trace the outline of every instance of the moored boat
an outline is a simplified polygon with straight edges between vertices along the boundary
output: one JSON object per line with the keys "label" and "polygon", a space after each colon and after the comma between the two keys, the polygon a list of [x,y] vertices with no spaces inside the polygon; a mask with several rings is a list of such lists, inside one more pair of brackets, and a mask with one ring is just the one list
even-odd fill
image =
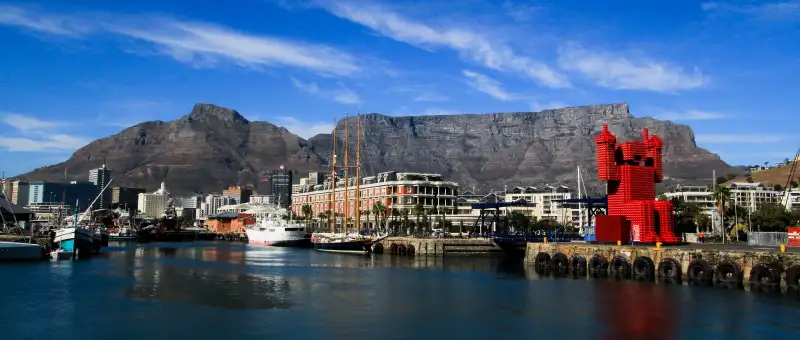
{"label": "moored boat", "polygon": [[12,242],[0,241],[0,261],[26,261],[41,260],[43,257],[42,247],[37,244],[22,243]]}
{"label": "moored boat", "polygon": [[67,227],[56,230],[54,242],[59,245],[59,248],[67,252],[77,253],[82,258],[90,257],[94,252],[94,233],[83,227],[76,226],[74,227]]}
{"label": "moored boat", "polygon": [[306,232],[306,228],[302,225],[291,221],[284,221],[273,215],[261,218],[255,226],[245,228],[249,244],[269,246],[288,247],[311,247],[311,240]]}
{"label": "moored boat", "polygon": [[356,234],[345,235],[343,234],[316,233],[312,235],[311,243],[312,242],[316,250],[328,252],[351,253],[365,254],[370,252],[374,241],[372,237]]}

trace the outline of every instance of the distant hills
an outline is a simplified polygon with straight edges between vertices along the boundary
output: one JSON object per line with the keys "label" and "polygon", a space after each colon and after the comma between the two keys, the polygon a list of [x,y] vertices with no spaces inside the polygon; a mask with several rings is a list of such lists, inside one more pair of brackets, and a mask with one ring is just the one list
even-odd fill
{"label": "distant hills", "polygon": [[[468,188],[476,187],[478,191],[521,185],[565,184],[574,187],[577,179],[576,168],[582,166],[587,186],[601,190],[595,174],[595,145],[593,141],[603,123],[607,123],[620,142],[640,138],[642,127],[664,138],[665,176],[667,185],[709,183],[713,169],[719,175],[744,173],[741,169],[726,164],[717,155],[697,146],[691,128],[685,125],[648,118],[634,118],[626,103],[564,108],[531,112],[395,117],[374,113],[362,115],[363,136],[362,151],[363,172],[367,175],[390,170],[405,171],[438,172]],[[282,165],[302,175],[310,171],[327,171],[333,142],[331,134],[321,134],[306,140],[277,125],[266,122],[250,122],[236,111],[210,104],[196,104],[190,113],[170,122],[154,121],[138,124],[114,135],[94,141],[78,150],[65,162],[40,168],[18,177],[28,180],[63,181],[65,170],[71,180],[85,179],[90,169],[105,164],[112,169],[116,184],[153,189],[165,179],[172,192],[180,195],[196,192],[218,192],[230,185],[256,185],[261,171],[275,169]],[[342,161],[345,122],[341,119],[337,125],[337,153]],[[356,136],[355,119],[350,119],[350,154],[354,157]]]}

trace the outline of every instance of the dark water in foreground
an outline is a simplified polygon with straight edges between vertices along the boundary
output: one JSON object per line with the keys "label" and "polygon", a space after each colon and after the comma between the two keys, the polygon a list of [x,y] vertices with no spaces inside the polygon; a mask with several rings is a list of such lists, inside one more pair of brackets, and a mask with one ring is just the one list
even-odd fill
{"label": "dark water in foreground", "polygon": [[100,258],[75,262],[0,265],[0,331],[3,339],[49,338],[54,339],[207,339],[278,338],[305,339],[427,339],[526,338],[549,339],[800,339],[800,296],[771,295],[706,288],[594,280],[539,278],[529,269],[497,259],[473,258],[408,258],[330,254],[311,250],[270,248],[224,243],[186,243],[110,247]]}

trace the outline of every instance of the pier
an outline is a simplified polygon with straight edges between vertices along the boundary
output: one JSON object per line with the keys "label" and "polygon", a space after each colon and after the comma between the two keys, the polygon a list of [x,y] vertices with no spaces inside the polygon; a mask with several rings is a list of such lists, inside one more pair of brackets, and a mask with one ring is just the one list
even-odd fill
{"label": "pier", "polygon": [[701,284],[741,288],[745,285],[762,290],[777,290],[784,288],[796,290],[800,289],[800,248],[783,248],[784,253],[778,247],[770,248],[754,248],[746,245],[700,244],[667,247],[655,246],[606,245],[565,243],[528,243],[525,252],[525,262],[534,265],[538,271],[548,272],[557,275],[580,275],[603,276],[644,281],[656,280],[677,283]]}
{"label": "pier", "polygon": [[415,255],[426,256],[469,255],[503,255],[502,250],[493,243],[491,239],[472,239],[450,238],[422,238],[400,237],[389,237],[379,242],[375,247],[382,251],[376,251],[390,254],[411,256]]}

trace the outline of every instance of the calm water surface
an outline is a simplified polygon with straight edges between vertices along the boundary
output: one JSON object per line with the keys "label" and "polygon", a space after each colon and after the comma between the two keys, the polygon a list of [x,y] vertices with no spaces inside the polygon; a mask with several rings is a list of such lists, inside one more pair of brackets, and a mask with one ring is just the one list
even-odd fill
{"label": "calm water surface", "polygon": [[0,270],[1,306],[0,325],[4,339],[50,338],[95,339],[225,338],[360,339],[442,338],[455,339],[501,338],[576,339],[800,339],[800,297],[705,288],[603,280],[538,278],[529,268],[499,259],[471,258],[408,258],[320,253],[312,250],[271,248],[225,243],[184,243],[138,246],[112,245],[99,257],[89,261],[1,265]]}

